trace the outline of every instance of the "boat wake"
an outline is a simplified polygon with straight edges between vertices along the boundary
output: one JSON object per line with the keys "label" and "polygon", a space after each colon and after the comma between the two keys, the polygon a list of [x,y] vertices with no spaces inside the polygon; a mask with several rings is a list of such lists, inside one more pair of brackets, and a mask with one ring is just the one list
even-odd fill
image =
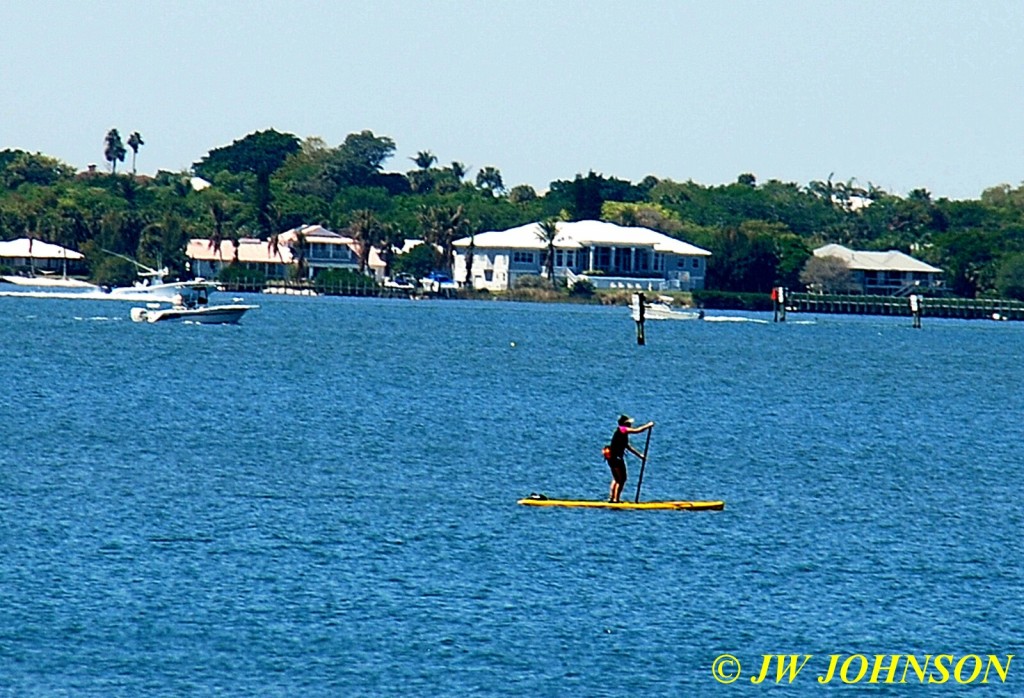
{"label": "boat wake", "polygon": [[742,323],[765,324],[771,324],[770,321],[755,318],[751,318],[730,316],[704,316],[704,322],[723,322]]}

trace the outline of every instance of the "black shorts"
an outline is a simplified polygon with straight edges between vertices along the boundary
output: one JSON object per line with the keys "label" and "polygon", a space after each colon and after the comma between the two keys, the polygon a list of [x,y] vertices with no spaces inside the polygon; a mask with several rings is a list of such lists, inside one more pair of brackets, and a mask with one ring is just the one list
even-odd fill
{"label": "black shorts", "polygon": [[614,481],[621,485],[625,483],[627,479],[627,472],[625,463],[623,458],[613,458],[608,461]]}

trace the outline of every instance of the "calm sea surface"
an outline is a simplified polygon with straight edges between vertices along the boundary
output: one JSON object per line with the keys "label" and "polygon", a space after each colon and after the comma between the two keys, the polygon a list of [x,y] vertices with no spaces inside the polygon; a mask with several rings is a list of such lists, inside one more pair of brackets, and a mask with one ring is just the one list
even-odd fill
{"label": "calm sea surface", "polygon": [[[262,297],[239,326],[134,324],[121,304],[0,297],[0,696],[260,695],[591,696],[760,694],[769,688],[750,684],[766,652],[815,655],[793,683],[769,689],[775,695],[817,694],[837,687],[817,684],[831,654],[1017,654],[1005,685],[991,673],[989,695],[1024,695],[1024,515],[1020,501],[1024,479],[1024,324],[926,319],[920,331],[908,319],[794,315],[776,325],[765,315],[734,316],[731,322],[650,322],[640,348],[627,309],[527,304]],[[532,509],[514,503],[531,492],[571,498],[606,498],[609,474],[600,454],[620,411],[654,422],[643,499],[725,499],[726,511],[698,513]],[[725,652],[742,662],[742,678],[730,687],[717,683],[710,667]],[[963,687],[915,685],[874,686],[884,695],[951,695]],[[626,490],[633,497],[638,469],[634,460]]]}

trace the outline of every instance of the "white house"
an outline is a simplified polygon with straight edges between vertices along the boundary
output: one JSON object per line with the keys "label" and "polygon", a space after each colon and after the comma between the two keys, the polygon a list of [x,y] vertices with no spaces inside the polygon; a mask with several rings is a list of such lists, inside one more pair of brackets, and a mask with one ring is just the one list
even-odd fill
{"label": "white house", "polygon": [[331,268],[358,269],[358,246],[352,238],[341,235],[317,225],[305,225],[279,234],[275,245],[272,241],[253,238],[240,238],[237,243],[226,239],[216,246],[209,239],[190,239],[185,255],[191,260],[193,275],[213,279],[223,267],[233,263],[243,264],[246,268],[261,270],[268,278],[287,278],[289,269],[297,264],[299,245],[303,245],[307,274],[311,279],[319,269]]}
{"label": "white house", "polygon": [[[586,278],[597,288],[616,288],[646,290],[698,290],[704,287],[709,251],[647,228],[621,226],[608,222],[588,220],[573,222],[558,221],[554,244],[554,277],[568,284]],[[473,245],[472,282],[473,288],[497,291],[512,288],[520,276],[546,274],[547,243],[542,236],[539,222],[501,231],[486,232],[455,241],[453,278],[460,283],[465,282],[468,250]]]}
{"label": "white house", "polygon": [[831,257],[840,259],[851,272],[855,282],[864,294],[885,295],[895,295],[908,293],[921,288],[936,288],[941,286],[943,270],[895,250],[883,251],[855,251],[838,244],[828,244],[813,251],[814,256],[820,258]]}

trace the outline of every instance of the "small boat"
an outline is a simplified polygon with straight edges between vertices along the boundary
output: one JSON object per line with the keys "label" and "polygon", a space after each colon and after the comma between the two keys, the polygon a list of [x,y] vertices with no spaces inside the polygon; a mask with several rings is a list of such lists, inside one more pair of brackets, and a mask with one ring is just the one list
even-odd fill
{"label": "small boat", "polygon": [[549,498],[543,495],[534,494],[528,497],[518,500],[519,505],[547,507],[586,508],[640,510],[671,510],[694,511],[717,511],[724,510],[725,501],[693,501],[687,500],[634,502],[626,501],[614,502],[598,500],[566,500]]}
{"label": "small boat", "polygon": [[180,305],[173,305],[168,308],[148,308],[136,307],[131,309],[130,314],[131,319],[136,322],[186,321],[204,324],[237,324],[243,315],[249,310],[259,308],[255,305],[229,304],[231,305],[206,305],[191,307]]}
{"label": "small boat", "polygon": [[[703,310],[690,311],[678,310],[673,306],[674,300],[671,296],[658,295],[655,301],[644,301],[644,320],[696,320],[705,318]],[[639,294],[634,294],[630,307],[632,316],[635,321],[639,322]]]}

